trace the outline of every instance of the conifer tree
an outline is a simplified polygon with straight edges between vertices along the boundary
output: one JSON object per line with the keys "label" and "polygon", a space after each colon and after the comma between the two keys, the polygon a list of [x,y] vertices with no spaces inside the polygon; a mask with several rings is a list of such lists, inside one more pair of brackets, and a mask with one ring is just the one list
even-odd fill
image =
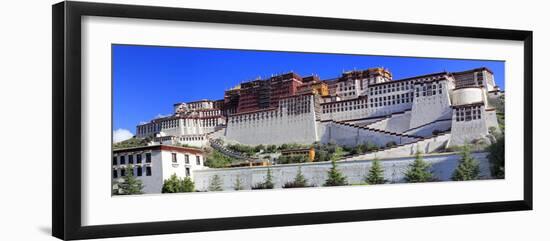
{"label": "conifer tree", "polygon": [[302,173],[301,168],[299,166],[297,174],[292,182],[285,183],[283,187],[286,188],[297,188],[308,187],[307,180]]}
{"label": "conifer tree", "polygon": [[347,178],[337,169],[337,165],[335,161],[336,160],[332,160],[332,166],[329,170],[328,173],[328,177],[326,181],[325,182],[324,186],[339,186],[348,185],[347,180]]}
{"label": "conifer tree", "polygon": [[299,166],[297,174],[294,180],[294,183],[296,186],[303,187],[307,186],[307,180],[302,173],[301,168]]}
{"label": "conifer tree", "polygon": [[126,195],[143,194],[142,190],[144,186],[141,180],[137,179],[133,174],[133,166],[129,165],[126,170],[126,174],[123,178],[122,176],[122,181],[118,184],[119,188],[119,190],[118,194],[122,195]]}
{"label": "conifer tree", "polygon": [[461,151],[461,158],[458,165],[453,174],[452,179],[455,181],[461,181],[474,180],[478,179],[480,170],[479,169],[479,164],[477,160],[472,157],[469,145],[465,145]]}
{"label": "conifer tree", "polygon": [[406,181],[414,183],[419,182],[426,182],[433,181],[433,177],[431,171],[430,172],[431,165],[423,160],[423,158],[420,152],[421,151],[417,151],[415,155],[415,159],[413,163],[410,164],[408,169],[405,174],[405,179]]}
{"label": "conifer tree", "polygon": [[274,184],[272,180],[272,176],[270,168],[268,168],[266,178],[263,184],[263,186],[267,189],[272,189],[274,188]]}
{"label": "conifer tree", "polygon": [[213,176],[213,177],[210,181],[210,183],[208,189],[210,191],[223,191],[222,184],[223,186],[223,183],[220,177],[217,174]]}
{"label": "conifer tree", "polygon": [[384,170],[380,163],[379,159],[375,158],[372,163],[372,165],[369,170],[368,174],[365,179],[365,182],[369,184],[383,184],[387,182],[388,181],[384,179]]}
{"label": "conifer tree", "polygon": [[237,190],[242,190],[245,188],[242,185],[242,181],[240,177],[241,176],[237,176],[237,177],[234,184],[234,190],[239,191]]}
{"label": "conifer tree", "polygon": [[267,174],[265,177],[264,181],[256,184],[257,185],[252,186],[252,189],[272,189],[276,186],[275,185],[273,182],[273,176],[271,176],[271,169],[268,168],[267,170]]}
{"label": "conifer tree", "polygon": [[254,186],[252,186],[252,189],[272,189],[274,188],[274,184],[272,178],[272,176],[270,168],[268,168],[266,177],[263,182],[259,183]]}

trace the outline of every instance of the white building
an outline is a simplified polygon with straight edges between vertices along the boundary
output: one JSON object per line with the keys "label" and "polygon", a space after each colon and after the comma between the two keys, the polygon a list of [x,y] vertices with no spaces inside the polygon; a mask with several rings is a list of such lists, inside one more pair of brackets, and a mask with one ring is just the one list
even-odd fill
{"label": "white building", "polygon": [[[260,110],[253,113],[236,114],[229,116],[224,139],[250,145],[265,144],[280,144],[281,142],[310,144],[314,141],[327,142],[335,142],[342,145],[356,145],[369,141],[382,146],[392,141],[400,145],[421,146],[427,150],[435,150],[436,142],[439,147],[447,147],[451,145],[461,145],[475,141],[489,141],[489,133],[492,128],[499,130],[495,110],[490,101],[504,95],[495,84],[493,74],[488,68],[479,68],[461,72],[443,72],[397,80],[389,78],[367,79],[364,71],[346,72],[341,79],[329,81],[333,98],[313,98],[305,100],[304,105],[298,101],[293,101],[291,107],[286,100],[301,100],[299,96],[282,99],[277,110]],[[283,107],[301,111],[299,115],[284,115]],[[451,133],[431,142],[425,140],[446,133]]]}
{"label": "white building", "polygon": [[149,146],[121,149],[117,149],[113,151],[112,168],[112,181],[116,189],[116,183],[121,181],[123,177],[131,171],[133,175],[143,182],[144,186],[143,193],[161,193],[162,188],[164,181],[174,174],[181,178],[189,177],[193,178],[193,174],[194,170],[198,170],[205,169],[204,163],[203,150],[195,148],[161,145],[153,145]]}
{"label": "white building", "polygon": [[[137,137],[151,137],[154,144],[184,144],[201,147],[208,144],[211,139],[223,139],[227,142],[251,145],[294,143],[310,144],[314,142],[334,142],[341,145],[355,145],[371,142],[383,147],[391,142],[400,145],[420,145],[428,150],[434,150],[437,141],[438,147],[463,144],[475,141],[488,141],[491,130],[498,129],[495,106],[491,103],[504,95],[495,83],[493,73],[488,68],[480,68],[459,72],[440,72],[397,80],[393,80],[389,70],[382,68],[372,68],[365,70],[344,72],[341,77],[323,81],[328,87],[330,96],[321,96],[312,93],[304,94],[293,90],[296,86],[290,85],[284,89],[289,94],[279,95],[279,89],[257,89],[254,95],[247,94],[244,102],[259,107],[251,111],[232,112],[225,110],[224,103],[239,102],[239,89],[232,90],[231,97],[216,101],[205,100],[174,104],[174,114],[169,117],[155,119],[150,122],[137,127]],[[439,134],[450,134],[438,137],[436,141],[431,142],[424,140],[434,138]]]}
{"label": "white building", "polygon": [[186,103],[178,103],[174,105],[174,114],[167,117],[157,118],[147,123],[138,125],[136,129],[136,136],[139,138],[151,138],[152,144],[185,144],[190,146],[201,147],[205,145],[207,140],[206,135],[215,131],[226,124],[219,101],[203,100],[198,101]]}

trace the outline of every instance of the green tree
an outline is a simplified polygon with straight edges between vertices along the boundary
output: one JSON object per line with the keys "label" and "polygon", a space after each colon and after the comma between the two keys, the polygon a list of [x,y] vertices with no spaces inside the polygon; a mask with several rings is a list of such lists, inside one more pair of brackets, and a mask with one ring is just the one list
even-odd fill
{"label": "green tree", "polygon": [[289,182],[284,185],[283,187],[286,188],[295,188],[308,187],[307,180],[304,176],[301,170],[301,166],[300,168],[299,166],[297,174],[294,179],[293,182]]}
{"label": "green tree", "polygon": [[259,183],[252,187],[252,189],[272,189],[274,188],[274,184],[272,178],[273,178],[271,172],[270,168],[268,168],[266,177],[263,182]]}
{"label": "green tree", "polygon": [[273,153],[277,150],[277,146],[275,145],[268,145],[266,149],[266,152],[269,153]]}
{"label": "green tree", "polygon": [[431,165],[423,160],[422,154],[418,150],[415,155],[415,159],[413,163],[410,164],[408,169],[405,174],[405,180],[412,183],[433,181],[433,177],[431,171],[430,172],[431,166]]}
{"label": "green tree", "polygon": [[478,179],[479,173],[480,172],[479,168],[479,164],[477,160],[472,157],[469,145],[464,145],[461,151],[461,158],[458,165],[453,174],[452,179],[455,181],[459,181],[474,180]]}
{"label": "green tree", "polygon": [[172,174],[169,179],[165,180],[162,189],[162,193],[171,193],[190,192],[194,192],[194,184],[190,177],[185,177],[182,181],[182,179],[177,177],[176,174]]}
{"label": "green tree", "polygon": [[236,161],[235,159],[223,154],[220,152],[216,150],[212,150],[206,157],[205,163],[205,166],[213,168],[220,168],[225,167],[230,164]]}
{"label": "green tree", "polygon": [[136,138],[135,136],[131,138],[130,139],[119,142],[113,144],[113,149],[117,149],[128,148],[136,147],[147,146],[147,144],[149,140],[148,139],[144,139]]}
{"label": "green tree", "polygon": [[265,146],[261,144],[254,147],[254,152],[258,153],[259,152],[263,150],[265,150]]}
{"label": "green tree", "polygon": [[237,176],[237,177],[234,184],[234,190],[239,191],[237,190],[242,190],[245,188],[242,185],[242,181],[240,177],[241,176]]}
{"label": "green tree", "polygon": [[119,189],[117,194],[122,195],[128,195],[143,194],[142,190],[144,186],[141,180],[137,179],[133,174],[133,167],[134,166],[130,165],[126,168],[125,174],[126,175],[122,177],[122,181],[118,183],[118,185]]}
{"label": "green tree", "polygon": [[264,182],[264,187],[266,187],[266,189],[272,189],[274,188],[274,184],[272,179],[273,179],[271,172],[271,170],[272,169],[268,168],[266,178]]}
{"label": "green tree", "polygon": [[368,174],[365,179],[366,183],[371,184],[383,184],[387,182],[388,181],[384,179],[384,170],[380,163],[379,159],[375,158],[372,163],[372,165],[369,170]]}
{"label": "green tree", "polygon": [[222,185],[223,187],[223,182],[219,176],[219,175],[215,174],[217,175],[212,176],[214,177],[210,180],[210,183],[208,189],[210,191],[223,191]]}
{"label": "green tree", "polygon": [[497,178],[501,178],[501,179],[505,177],[505,161],[504,157],[505,147],[505,142],[504,135],[500,136],[502,137],[497,138],[496,142],[490,145],[488,148],[489,153],[487,157],[488,157],[490,163],[492,175]]}
{"label": "green tree", "polygon": [[348,185],[347,180],[347,178],[337,169],[337,165],[335,160],[332,160],[332,166],[329,170],[328,173],[328,177],[326,181],[325,182],[324,186],[339,186]]}
{"label": "green tree", "polygon": [[183,192],[183,181],[182,179],[177,177],[176,174],[172,174],[169,179],[168,179],[164,181],[162,189],[162,193],[176,193]]}
{"label": "green tree", "polygon": [[334,152],[332,153],[331,160],[336,160],[341,159],[344,154],[344,151],[342,147],[338,146],[337,146],[334,148]]}
{"label": "green tree", "polygon": [[189,176],[188,176],[183,179],[183,192],[194,192],[195,190],[194,182],[193,182]]}

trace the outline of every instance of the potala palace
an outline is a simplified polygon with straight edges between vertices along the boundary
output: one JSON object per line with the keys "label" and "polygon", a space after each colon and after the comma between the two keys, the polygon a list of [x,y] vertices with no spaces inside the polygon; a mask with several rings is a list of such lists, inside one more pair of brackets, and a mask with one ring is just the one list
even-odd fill
{"label": "potala palace", "polygon": [[369,141],[382,146],[389,142],[394,142],[402,146],[424,143],[426,150],[433,149],[443,145],[458,145],[478,139],[487,138],[490,128],[498,126],[495,109],[490,103],[494,99],[499,98],[502,93],[496,85],[491,70],[484,68],[452,73],[443,72],[397,80],[393,80],[390,72],[382,68],[373,68],[368,70],[345,72],[337,79],[321,80],[315,76],[303,77],[291,72],[264,80],[256,80],[243,83],[225,92],[223,100],[201,100],[193,102],[174,104],[174,112],[172,116],[155,119],[145,124],[138,125],[136,131],[138,138],[153,137],[155,142],[169,144],[177,143],[201,147],[216,139],[250,145],[294,143],[309,144],[317,141],[324,143],[332,142],[342,145],[352,146]]}
{"label": "potala palace", "polygon": [[[504,94],[496,84],[491,70],[483,67],[460,72],[441,72],[394,80],[390,71],[383,68],[372,68],[364,70],[344,72],[337,78],[321,80],[316,76],[302,77],[292,72],[267,78],[244,82],[226,91],[222,100],[199,100],[191,102],[174,104],[173,114],[137,126],[136,133],[137,138],[148,138],[153,146],[184,144],[190,147],[204,147],[223,148],[223,143],[238,143],[246,145],[278,145],[288,143],[308,144],[317,143],[333,143],[343,146],[354,146],[366,143],[372,143],[382,147],[392,146],[377,151],[348,157],[342,160],[356,164],[374,158],[408,158],[417,151],[429,153],[449,147],[479,141],[490,142],[491,132],[499,131],[494,102]],[[209,169],[201,166],[201,157],[197,156],[196,163],[200,168],[195,171],[195,181],[199,187],[207,184]],[[282,173],[285,168],[275,169],[275,175],[280,178],[294,175]],[[243,176],[249,175],[250,183],[259,178],[252,173],[239,173]],[[231,183],[232,174],[227,174],[227,183]]]}

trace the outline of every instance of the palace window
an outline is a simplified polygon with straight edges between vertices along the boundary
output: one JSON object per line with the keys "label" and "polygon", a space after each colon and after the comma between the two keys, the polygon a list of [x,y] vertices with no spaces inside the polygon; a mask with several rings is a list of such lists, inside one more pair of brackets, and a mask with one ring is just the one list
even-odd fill
{"label": "palace window", "polygon": [[115,156],[114,155],[112,163],[113,165],[117,165],[117,157]]}
{"label": "palace window", "polygon": [[124,168],[123,167],[120,171],[120,176],[122,177],[126,176],[126,169]]}
{"label": "palace window", "polygon": [[137,164],[141,164],[142,162],[142,155],[141,154],[137,154],[136,157],[136,162]]}
{"label": "palace window", "polygon": [[185,174],[186,176],[190,176],[190,168],[185,168]]}
{"label": "palace window", "polygon": [[472,112],[471,108],[467,108],[465,112],[465,120],[468,121],[472,120]]}
{"label": "palace window", "polygon": [[146,153],[146,163],[151,163],[151,153]]}
{"label": "palace window", "polygon": [[133,164],[133,155],[128,155],[128,162],[129,164]]}
{"label": "palace window", "polygon": [[200,156],[196,156],[196,165],[201,165]]}
{"label": "palace window", "polygon": [[175,163],[177,163],[177,153],[171,153],[172,162]]}
{"label": "palace window", "polygon": [[141,166],[137,166],[137,171],[136,169],[137,173],[136,175],[138,176],[142,176],[142,167]]}
{"label": "palace window", "polygon": [[122,165],[126,164],[125,157],[126,156],[120,156],[120,164]]}
{"label": "palace window", "polygon": [[152,167],[148,166],[146,168],[146,176],[151,176],[152,172],[151,173],[151,168]]}
{"label": "palace window", "polygon": [[118,172],[115,168],[113,171],[113,178],[117,178],[118,176]]}
{"label": "palace window", "polygon": [[189,164],[189,155],[186,154],[185,157],[185,164]]}

